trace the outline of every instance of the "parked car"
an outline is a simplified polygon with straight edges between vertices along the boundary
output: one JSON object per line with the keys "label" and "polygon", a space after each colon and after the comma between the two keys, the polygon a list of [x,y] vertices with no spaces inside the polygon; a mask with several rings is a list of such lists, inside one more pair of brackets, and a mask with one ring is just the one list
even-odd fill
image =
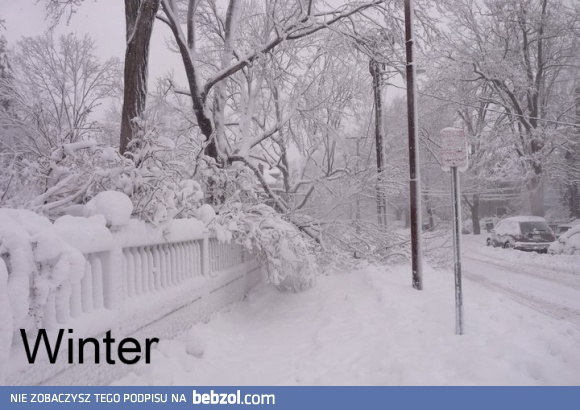
{"label": "parked car", "polygon": [[487,241],[487,246],[502,247],[508,249],[528,250],[542,252],[546,252],[549,246],[556,238],[544,218],[531,216],[519,216],[503,219],[497,224],[492,231]]}
{"label": "parked car", "polygon": [[555,234],[557,238],[559,237],[564,233],[568,231],[575,226],[576,226],[580,224],[580,219],[578,219],[571,222],[563,224],[559,224],[554,231]]}
{"label": "parked car", "polygon": [[558,237],[558,239],[549,246],[548,251],[549,254],[568,254],[566,255],[580,254],[580,224],[576,224],[569,229]]}

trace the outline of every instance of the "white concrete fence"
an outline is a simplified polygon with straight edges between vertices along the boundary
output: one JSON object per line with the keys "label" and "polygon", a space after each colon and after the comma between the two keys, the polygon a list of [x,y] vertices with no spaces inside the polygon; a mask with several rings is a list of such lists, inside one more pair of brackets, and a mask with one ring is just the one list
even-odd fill
{"label": "white concrete fence", "polygon": [[73,285],[70,294],[65,292],[51,294],[45,306],[43,328],[50,329],[68,324],[73,319],[105,309],[114,310],[126,301],[147,294],[157,294],[169,289],[175,288],[195,278],[212,277],[226,269],[238,266],[244,272],[246,263],[254,260],[237,244],[220,243],[214,238],[204,237],[191,240],[168,243],[121,247],[121,259],[117,258],[115,250],[85,254],[86,264],[82,280],[77,284]]}
{"label": "white concrete fence", "polygon": [[[42,327],[54,335],[60,329],[74,329],[75,337],[98,337],[110,329],[115,338],[132,337],[143,339],[147,337],[170,338],[184,332],[194,323],[205,319],[214,312],[243,297],[261,279],[260,266],[252,255],[237,244],[221,243],[211,236],[192,231],[191,235],[180,233],[177,240],[164,238],[163,234],[125,237],[112,235],[112,241],[106,249],[83,254],[86,260],[84,273],[80,282],[50,294],[44,308]],[[15,337],[6,384],[22,385],[43,384],[74,384],[87,385],[107,383],[137,367],[125,365],[92,364],[74,365],[66,364],[66,351],[60,352],[58,362],[50,365],[42,349],[36,364],[28,364],[21,340]],[[29,343],[33,343],[36,334],[29,336]]]}

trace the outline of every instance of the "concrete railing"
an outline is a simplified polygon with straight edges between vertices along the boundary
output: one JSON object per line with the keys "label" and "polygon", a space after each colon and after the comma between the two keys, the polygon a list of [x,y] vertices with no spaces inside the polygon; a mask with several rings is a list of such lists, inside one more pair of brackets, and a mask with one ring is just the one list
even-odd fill
{"label": "concrete railing", "polygon": [[[109,249],[83,253],[86,265],[81,280],[50,293],[43,310],[42,327],[54,333],[59,329],[74,329],[75,337],[97,337],[109,330],[117,337],[143,338],[147,336],[169,338],[184,332],[188,327],[226,305],[242,298],[260,279],[260,267],[254,257],[237,244],[223,243],[208,235],[193,232],[166,237],[162,232],[152,235],[117,235],[113,232]],[[65,362],[66,354],[61,352],[63,359],[52,365],[43,357],[32,365],[21,359],[25,357],[21,340],[15,337],[10,358],[20,358],[10,365],[7,384],[102,384],[129,371],[127,366],[109,366],[103,373],[94,366],[75,366]]]}

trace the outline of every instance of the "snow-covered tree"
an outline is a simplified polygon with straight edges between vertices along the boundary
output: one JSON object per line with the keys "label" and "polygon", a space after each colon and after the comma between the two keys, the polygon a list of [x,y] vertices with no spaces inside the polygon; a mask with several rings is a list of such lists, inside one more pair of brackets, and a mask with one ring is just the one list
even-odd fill
{"label": "snow-covered tree", "polygon": [[83,193],[83,184],[72,180],[67,163],[79,161],[75,153],[95,146],[95,139],[98,127],[92,114],[97,107],[113,96],[118,88],[119,70],[116,58],[101,63],[94,54],[95,42],[87,35],[80,39],[72,34],[60,36],[57,42],[48,34],[42,37],[24,38],[18,43],[14,54],[12,68],[13,76],[3,79],[0,89],[11,102],[10,110],[1,110],[0,115],[0,126],[3,130],[0,150],[4,163],[8,165],[1,170],[7,185],[1,187],[3,202],[16,200],[24,204],[38,196],[46,206],[54,197],[74,199]]}
{"label": "snow-covered tree", "polygon": [[574,108],[574,99],[563,100],[557,91],[557,87],[564,74],[573,67],[573,60],[578,51],[577,32],[580,26],[580,8],[578,4],[562,0],[521,0],[510,2],[500,0],[478,1],[451,0],[444,3],[448,17],[452,22],[447,38],[450,46],[447,57],[470,70],[470,75],[462,79],[467,82],[485,83],[494,94],[486,101],[505,115],[505,138],[519,159],[518,163],[524,168],[530,210],[533,215],[545,215],[544,186],[554,152],[563,144],[563,130],[568,127],[561,119]]}

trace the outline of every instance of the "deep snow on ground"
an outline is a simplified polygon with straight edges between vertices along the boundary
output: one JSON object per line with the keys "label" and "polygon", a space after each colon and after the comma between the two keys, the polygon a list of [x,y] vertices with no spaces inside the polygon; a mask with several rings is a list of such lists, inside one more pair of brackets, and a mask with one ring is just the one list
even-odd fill
{"label": "deep snow on ground", "polygon": [[510,294],[467,278],[464,282],[466,335],[455,335],[453,277],[450,270],[425,269],[423,291],[412,290],[409,265],[393,267],[364,267],[356,271],[320,277],[316,287],[304,293],[284,295],[265,284],[258,286],[244,300],[213,316],[208,323],[195,325],[189,335],[175,340],[162,340],[153,354],[152,362],[114,383],[120,385],[463,385],[580,385],[580,326],[569,318],[550,315],[521,303]]}

